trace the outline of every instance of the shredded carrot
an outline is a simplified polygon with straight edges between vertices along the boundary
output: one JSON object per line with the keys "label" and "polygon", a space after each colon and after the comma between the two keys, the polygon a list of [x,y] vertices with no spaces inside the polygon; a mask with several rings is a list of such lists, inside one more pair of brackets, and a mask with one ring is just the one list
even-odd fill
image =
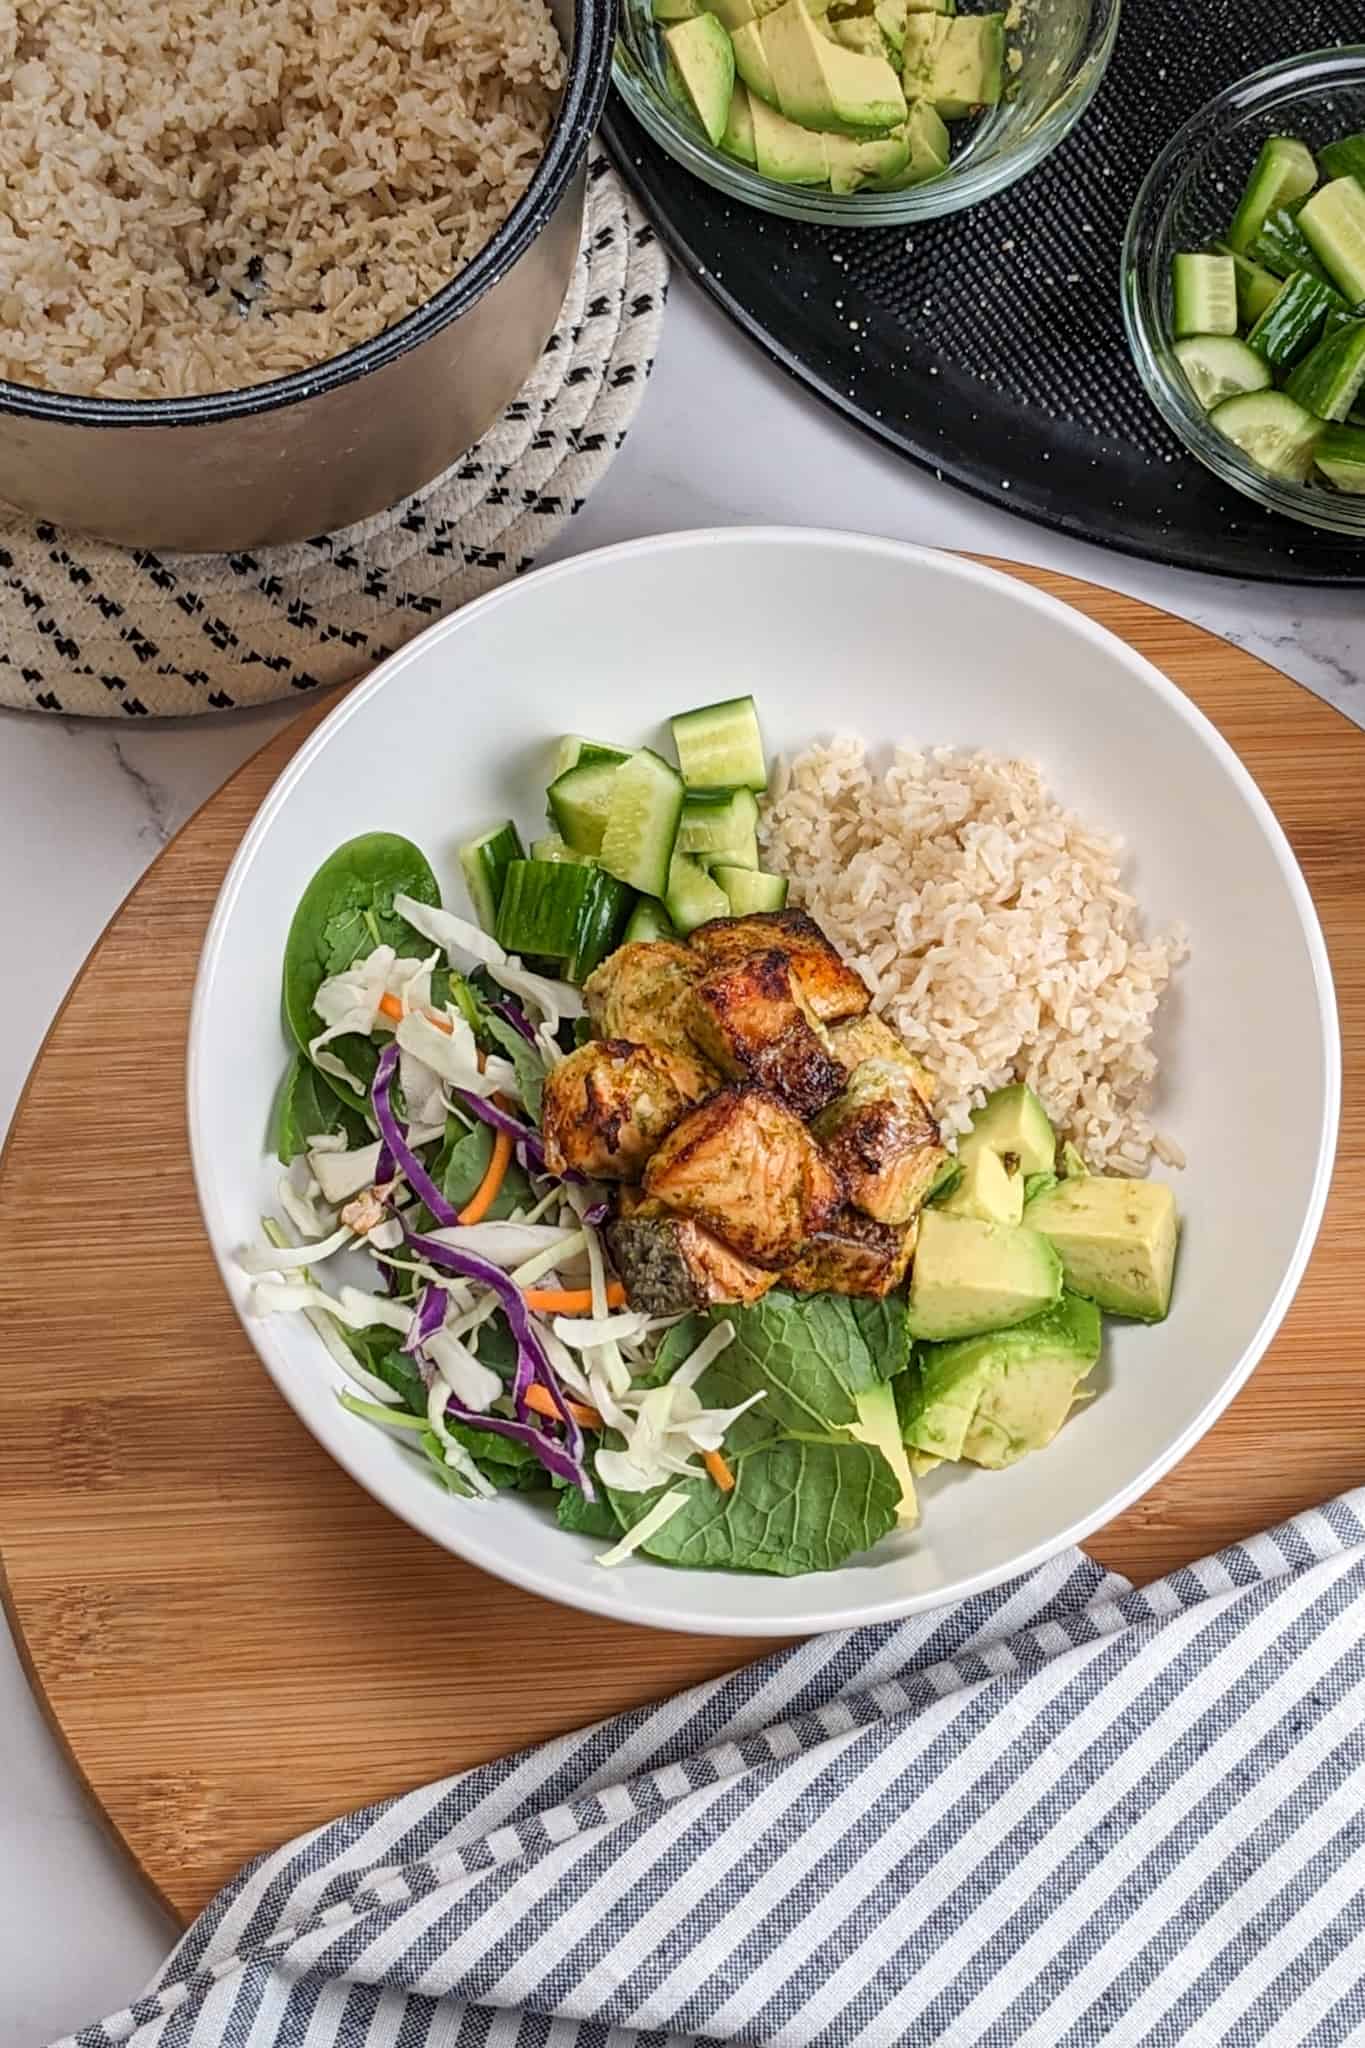
{"label": "shredded carrot", "polygon": [[486,1215],[501,1187],[513,1155],[513,1140],[509,1133],[500,1129],[495,1133],[492,1154],[483,1179],[471,1199],[458,1213],[461,1225],[471,1225],[480,1222]]}
{"label": "shredded carrot", "polygon": [[[524,1297],[528,1307],[536,1312],[570,1315],[592,1313],[592,1294],[590,1289],[532,1289],[527,1290]],[[608,1309],[616,1309],[625,1306],[626,1296],[624,1286],[618,1280],[607,1283],[606,1296]]]}
{"label": "shredded carrot", "polygon": [[[524,1395],[525,1404],[536,1412],[553,1420],[560,1418],[560,1411],[548,1389],[538,1384],[532,1384]],[[603,1427],[603,1418],[595,1408],[565,1397],[564,1406],[575,1421],[585,1428],[599,1430]]]}
{"label": "shredded carrot", "polygon": [[[405,1014],[400,998],[386,992],[379,1000],[378,1009],[394,1022],[401,1022]],[[439,1013],[428,1011],[423,1013],[431,1023],[449,1035],[453,1028],[449,1019]]]}
{"label": "shredded carrot", "polygon": [[725,1493],[732,1491],[735,1485],[734,1475],[720,1451],[709,1451],[704,1454],[704,1463],[709,1474],[719,1489]]}

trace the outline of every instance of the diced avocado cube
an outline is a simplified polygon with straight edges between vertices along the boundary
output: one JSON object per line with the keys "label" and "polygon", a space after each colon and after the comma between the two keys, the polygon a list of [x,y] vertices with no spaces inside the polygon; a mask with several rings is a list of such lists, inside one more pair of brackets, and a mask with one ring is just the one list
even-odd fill
{"label": "diced avocado cube", "polygon": [[907,0],[875,0],[873,16],[892,54],[893,63],[899,64],[902,58],[908,11]]}
{"label": "diced avocado cube", "polygon": [[809,128],[861,136],[897,128],[907,117],[906,101],[896,74],[885,58],[862,55],[822,36],[815,27],[805,0],[783,0],[783,4],[764,17],[758,28],[782,113],[790,120]]}
{"label": "diced avocado cube", "polygon": [[733,37],[740,28],[755,22],[758,11],[753,0],[706,0],[706,11],[714,15]]}
{"label": "diced avocado cube", "polygon": [[651,14],[654,21],[663,24],[675,23],[693,18],[703,11],[702,0],[652,0]]}
{"label": "diced avocado cube", "polygon": [[868,184],[870,190],[894,190],[903,189],[941,174],[948,166],[951,145],[948,131],[936,109],[926,100],[920,99],[911,104],[906,122],[899,132],[907,141],[908,159],[903,169],[893,176]]}
{"label": "diced avocado cube", "polygon": [[843,47],[863,55],[889,59],[890,53],[880,27],[873,16],[858,16],[836,22],[831,25],[831,38]]}
{"label": "diced avocado cube", "polygon": [[1163,1183],[1089,1174],[1064,1181],[1026,1206],[1025,1225],[1043,1233],[1060,1254],[1068,1287],[1089,1298],[1109,1313],[1150,1321],[1163,1320],[1169,1309],[1179,1227],[1173,1191]]}
{"label": "diced avocado cube", "polygon": [[999,14],[956,16],[925,14],[908,17],[904,49],[904,78],[907,91],[930,99],[945,120],[961,118],[979,106],[998,104],[1003,86],[1004,58],[1004,15]]}
{"label": "diced avocado cube", "polygon": [[1001,1156],[985,1144],[963,1158],[961,1178],[952,1193],[939,1205],[944,1213],[1017,1226],[1023,1219],[1025,1174],[1018,1170],[1010,1171]]}
{"label": "diced avocado cube", "polygon": [[913,1335],[933,1342],[1007,1328],[1030,1318],[1058,1301],[1062,1285],[1062,1261],[1048,1238],[1032,1228],[1003,1225],[945,1213],[942,1207],[925,1208],[921,1218],[909,1293],[910,1325]]}
{"label": "diced avocado cube", "polygon": [[[750,21],[734,29],[732,36],[733,55],[738,76],[753,98],[775,108],[777,104],[777,89],[761,38],[758,21]],[[791,182],[810,182],[807,178]]]}
{"label": "diced avocado cube", "polygon": [[849,1430],[854,1437],[880,1451],[893,1471],[901,1490],[897,1514],[898,1525],[912,1528],[920,1518],[913,1479],[906,1451],[892,1382],[884,1381],[856,1397],[859,1420]]}
{"label": "diced avocado cube", "polygon": [[842,135],[827,134],[824,139],[831,189],[838,194],[854,192],[869,184],[894,178],[904,170],[909,158],[909,146],[901,132],[886,137],[857,140]]}
{"label": "diced avocado cube", "polygon": [[788,120],[763,99],[751,93],[750,104],[757,168],[763,175],[782,183],[800,185],[818,185],[827,182],[828,168],[825,147],[828,138]]}
{"label": "diced avocado cube", "polygon": [[917,1377],[900,1412],[907,1444],[921,1456],[967,1460],[995,1470],[1051,1443],[1074,1404],[1078,1387],[1098,1359],[1101,1341],[1100,1314],[1093,1303],[1066,1292],[1054,1308],[1005,1331],[919,1347]]}
{"label": "diced avocado cube", "polygon": [[959,1153],[965,1161],[985,1147],[994,1152],[1010,1171],[1028,1175],[1053,1171],[1056,1145],[1054,1132],[1040,1099],[1025,1084],[1017,1083],[993,1092],[972,1118],[970,1129],[960,1142]]}
{"label": "diced avocado cube", "polygon": [[752,105],[746,86],[738,80],[733,91],[726,127],[720,139],[720,147],[728,154],[740,161],[753,165],[757,163]]}
{"label": "diced avocado cube", "polygon": [[672,75],[681,87],[680,97],[693,110],[712,144],[718,145],[725,131],[735,80],[735,59],[730,36],[714,14],[705,13],[668,27],[663,33]]}

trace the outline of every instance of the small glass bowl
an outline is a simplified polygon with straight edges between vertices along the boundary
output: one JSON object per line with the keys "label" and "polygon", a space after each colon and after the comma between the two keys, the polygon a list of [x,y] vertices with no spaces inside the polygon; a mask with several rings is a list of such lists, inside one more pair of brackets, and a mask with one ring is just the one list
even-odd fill
{"label": "small glass bowl", "polygon": [[940,176],[897,192],[843,194],[775,182],[712,146],[696,120],[678,103],[667,83],[660,30],[651,17],[650,0],[623,0],[613,77],[631,113],[677,162],[726,196],[783,217],[839,226],[893,226],[952,214],[996,195],[1041,162],[1065,138],[1085,110],[1103,78],[1117,30],[1121,0],[1031,0],[1007,40],[1021,61],[1010,77],[1007,97],[966,130],[956,127],[951,165]]}
{"label": "small glass bowl", "polygon": [[1298,135],[1314,148],[1365,127],[1365,44],[1300,55],[1264,68],[1220,93],[1176,132],[1147,175],[1132,209],[1122,256],[1122,306],[1130,348],[1148,395],[1188,451],[1223,481],[1264,508],[1318,528],[1365,539],[1365,498],[1337,492],[1330,485],[1279,479],[1262,470],[1215,429],[1195,399],[1173,355],[1172,256],[1222,238],[1262,143],[1272,134]]}

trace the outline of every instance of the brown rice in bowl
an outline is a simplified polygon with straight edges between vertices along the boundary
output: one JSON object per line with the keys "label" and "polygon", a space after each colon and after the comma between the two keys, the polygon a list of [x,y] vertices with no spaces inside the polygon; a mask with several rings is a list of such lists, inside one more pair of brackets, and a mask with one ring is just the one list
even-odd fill
{"label": "brown rice in bowl", "polygon": [[423,305],[475,256],[512,212],[543,157],[564,81],[564,50],[544,0],[460,0],[451,11],[409,0],[152,0],[111,8],[97,0],[0,0],[0,67],[9,89],[0,102],[0,379],[67,394],[115,399],[163,398],[239,389],[312,367],[380,333]]}
{"label": "brown rice in bowl", "polygon": [[760,828],[766,866],[789,877],[792,891],[873,985],[875,1004],[921,1055],[938,1082],[937,1112],[946,1129],[961,1133],[988,1091],[1019,1078],[1036,1089],[1056,1127],[1075,1142],[1095,1171],[1141,1176],[1155,1155],[1171,1166],[1184,1164],[1178,1146],[1156,1132],[1147,1111],[1158,1068],[1151,1040],[1160,998],[1187,948],[1183,932],[1145,937],[1135,898],[1121,886],[1122,843],[1089,827],[1050,797],[1035,766],[976,753],[898,749],[884,775],[873,769],[861,741],[844,737],[806,750],[779,768]]}

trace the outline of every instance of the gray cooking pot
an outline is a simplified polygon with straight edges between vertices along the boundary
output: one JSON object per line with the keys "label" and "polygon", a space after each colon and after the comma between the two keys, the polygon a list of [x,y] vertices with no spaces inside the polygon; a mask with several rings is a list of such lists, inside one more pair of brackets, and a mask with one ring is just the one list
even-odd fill
{"label": "gray cooking pot", "polygon": [[435,297],[391,329],[315,368],[241,391],[173,400],[125,401],[65,396],[0,381],[0,498],[29,515],[125,545],[188,551],[225,551],[319,535],[372,515],[411,493],[455,462],[494,421],[532,371],[559,314],[573,272],[582,224],[586,151],[608,90],[617,0],[551,0],[552,12],[570,55],[564,97],[542,162],[520,203],[481,253]]}

